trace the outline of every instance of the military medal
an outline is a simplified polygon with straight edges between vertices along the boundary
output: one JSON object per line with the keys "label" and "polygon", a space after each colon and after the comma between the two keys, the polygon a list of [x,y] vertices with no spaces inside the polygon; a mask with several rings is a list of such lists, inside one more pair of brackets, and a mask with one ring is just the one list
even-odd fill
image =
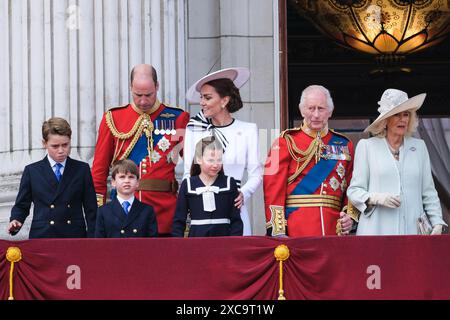
{"label": "military medal", "polygon": [[165,131],[166,135],[171,135],[171,131],[170,120],[166,120],[166,129]]}
{"label": "military medal", "polygon": [[174,120],[170,120],[172,121],[172,126],[171,135],[176,135],[177,131],[176,133],[175,125],[175,121]]}
{"label": "military medal", "polygon": [[333,190],[335,191],[339,188],[340,184],[338,180],[334,177],[332,177],[329,181],[329,183]]}
{"label": "military medal", "polygon": [[164,152],[169,149],[170,145],[170,143],[168,139],[165,138],[167,137],[162,137],[158,143],[157,146],[158,144],[159,149],[163,151]]}
{"label": "military medal", "polygon": [[328,160],[330,159],[335,160],[350,160],[350,158],[348,146],[327,145],[323,146],[323,151],[321,155],[321,158]]}
{"label": "military medal", "polygon": [[164,120],[160,120],[161,124],[160,135],[165,135],[165,129],[164,129],[165,127]]}
{"label": "military medal", "polygon": [[168,128],[167,123],[166,121],[168,120],[163,120],[163,127],[166,128],[162,130],[162,135],[165,135],[170,134],[170,130]]}
{"label": "military medal", "polygon": [[338,168],[337,166],[336,171],[341,179],[343,179],[343,176],[344,178],[346,171],[345,173],[345,169],[343,165],[341,164],[343,163],[339,163]]}
{"label": "military medal", "polygon": [[156,163],[161,159],[161,155],[155,150],[154,149],[151,153],[150,158],[152,163]]}
{"label": "military medal", "polygon": [[156,135],[159,135],[160,133],[160,132],[158,124],[158,120],[155,120],[156,128],[154,131],[155,136]]}

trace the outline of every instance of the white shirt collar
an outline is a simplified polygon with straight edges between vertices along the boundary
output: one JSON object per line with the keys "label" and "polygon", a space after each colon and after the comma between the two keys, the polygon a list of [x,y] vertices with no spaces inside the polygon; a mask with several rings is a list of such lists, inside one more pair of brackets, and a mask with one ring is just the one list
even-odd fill
{"label": "white shirt collar", "polygon": [[[54,160],[48,155],[47,156],[47,157],[51,167],[54,168],[54,167],[57,162]],[[63,168],[60,169],[63,170],[64,170],[65,166],[66,166],[67,158],[62,162],[61,163],[63,167]]]}
{"label": "white shirt collar", "polygon": [[130,209],[134,201],[135,197],[133,194],[129,199],[125,199],[121,198],[118,194],[117,196],[117,199],[121,205],[123,205],[121,204],[125,201],[128,201],[130,204]]}

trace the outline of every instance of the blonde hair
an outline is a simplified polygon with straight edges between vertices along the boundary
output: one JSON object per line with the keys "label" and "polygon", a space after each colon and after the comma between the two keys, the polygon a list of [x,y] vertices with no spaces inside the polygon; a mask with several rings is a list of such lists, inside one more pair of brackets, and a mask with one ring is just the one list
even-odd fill
{"label": "blonde hair", "polygon": [[[406,133],[406,136],[411,136],[417,131],[418,123],[419,123],[418,118],[416,111],[406,110],[409,114],[410,115],[409,119],[408,126]],[[380,123],[372,129],[370,131],[371,134],[376,137],[382,138],[386,137],[387,133],[387,120],[394,115],[380,121]]]}

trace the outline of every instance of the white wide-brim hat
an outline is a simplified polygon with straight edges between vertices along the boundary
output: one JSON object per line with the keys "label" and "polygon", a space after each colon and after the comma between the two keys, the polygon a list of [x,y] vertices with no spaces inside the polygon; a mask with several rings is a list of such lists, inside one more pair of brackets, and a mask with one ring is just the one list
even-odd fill
{"label": "white wide-brim hat", "polygon": [[377,133],[380,124],[382,120],[389,118],[391,116],[401,112],[409,110],[414,111],[419,109],[422,105],[425,99],[426,95],[425,93],[420,94],[413,97],[409,99],[406,92],[396,89],[388,89],[384,91],[381,100],[377,103],[381,106],[377,109],[380,114],[377,119],[363,131],[366,132]]}
{"label": "white wide-brim hat", "polygon": [[206,83],[210,81],[223,78],[232,80],[234,84],[238,89],[242,87],[248,80],[250,76],[250,69],[243,67],[234,67],[220,70],[207,75],[202,78],[192,85],[187,92],[186,95],[187,100],[191,103],[199,103],[201,99],[200,94],[201,87]]}

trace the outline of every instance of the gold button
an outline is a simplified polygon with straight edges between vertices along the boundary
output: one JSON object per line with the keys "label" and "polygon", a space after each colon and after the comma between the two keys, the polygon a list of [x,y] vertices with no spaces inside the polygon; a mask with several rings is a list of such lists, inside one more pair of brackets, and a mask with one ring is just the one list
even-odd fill
{"label": "gold button", "polygon": [[327,184],[323,184],[324,187],[327,187]]}
{"label": "gold button", "polygon": [[137,233],[139,231],[137,229],[133,229],[133,233]]}
{"label": "gold button", "polygon": [[147,168],[147,164],[142,164],[142,168],[145,168],[143,169]]}
{"label": "gold button", "polygon": [[67,220],[67,224],[71,224],[71,220]]}
{"label": "gold button", "polygon": [[50,208],[53,209],[56,207],[52,204],[51,206],[50,204]]}
{"label": "gold button", "polygon": [[125,234],[125,230],[121,230],[121,232],[120,230],[121,234]]}
{"label": "gold button", "polygon": [[325,191],[323,191],[323,194],[326,195],[328,193]]}
{"label": "gold button", "polygon": [[147,161],[147,159],[145,158],[141,161],[144,163],[148,162]]}
{"label": "gold button", "polygon": [[145,174],[147,173],[147,170],[143,169],[145,170],[142,170],[142,173]]}
{"label": "gold button", "polygon": [[67,206],[67,208],[70,208],[71,207],[69,203]]}
{"label": "gold button", "polygon": [[54,225],[56,223],[53,221],[54,220],[50,221],[50,225]]}

